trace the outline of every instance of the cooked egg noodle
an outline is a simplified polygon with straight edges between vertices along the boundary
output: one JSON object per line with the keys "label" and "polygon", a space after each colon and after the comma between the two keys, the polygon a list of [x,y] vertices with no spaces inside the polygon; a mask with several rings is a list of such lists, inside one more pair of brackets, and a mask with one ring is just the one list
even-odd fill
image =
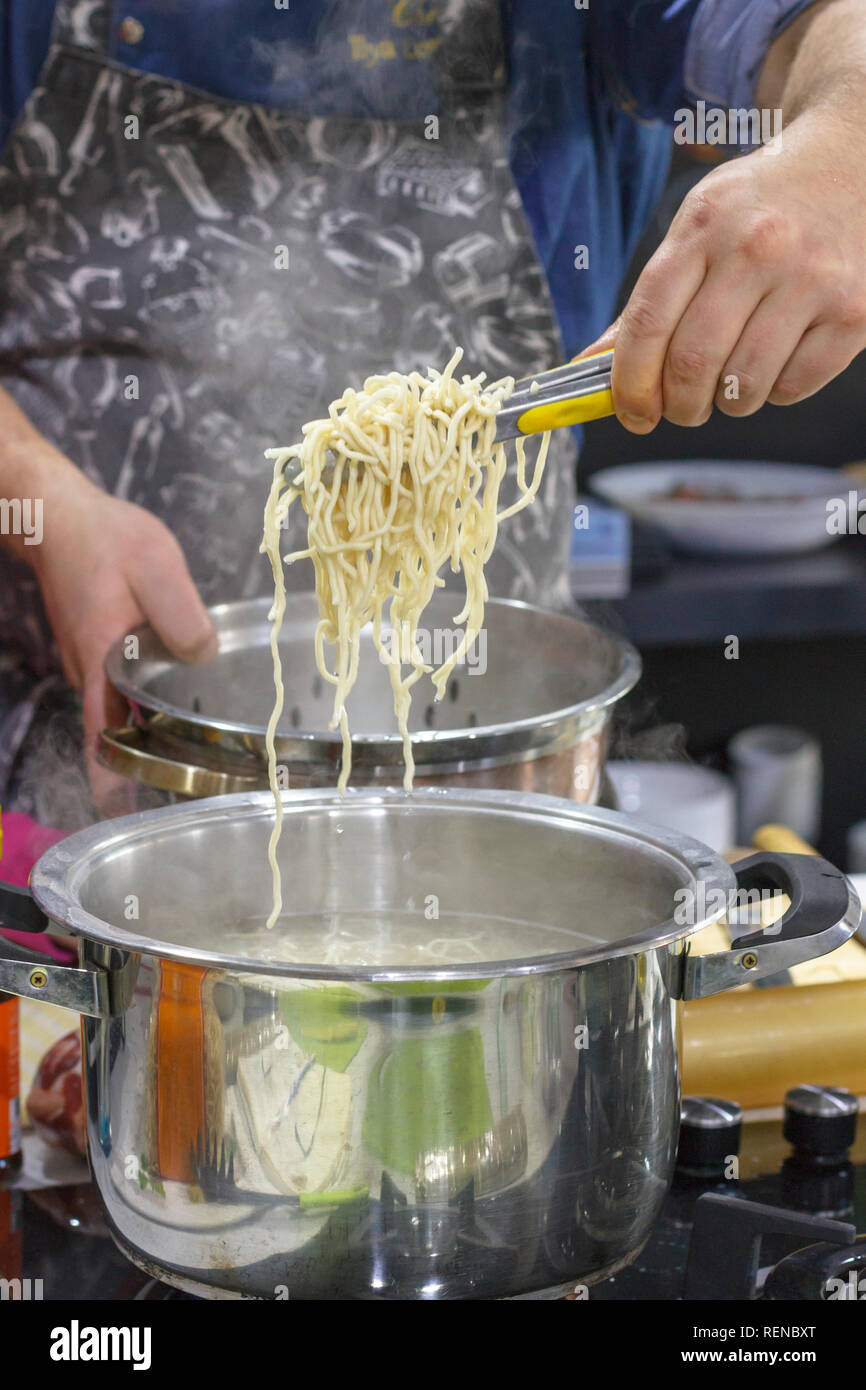
{"label": "cooked egg noodle", "polygon": [[[484,376],[454,378],[463,353],[459,348],[443,371],[369,377],[360,392],[350,388],[329,407],[328,418],[305,424],[301,444],[266,452],[274,461],[273,480],[265,511],[262,551],[268,555],[274,578],[271,641],[276,702],[267,729],[268,775],[275,802],[275,821],[268,849],[274,884],[274,906],[267,925],[273,925],[281,910],[280,876],[276,853],[283,822],[274,739],[285,701],[278,645],[286,594],[279,537],[296,496],[308,516],[308,546],[285,557],[286,565],[308,557],[313,561],[319,616],[315,637],[315,660],[321,676],[336,688],[329,728],[341,730],[342,758],[338,786],[344,792],[351,770],[351,742],[346,701],[357,679],[362,629],[371,622],[374,645],[388,669],[405,762],[404,789],[413,788],[414,764],[409,727],[412,687],[425,674],[431,675],[437,701],[444,697],[449,678],[481,631],[488,592],[483,569],[495,546],[499,523],[530,504],[542,481],[550,435],[542,435],[530,484],[526,481],[525,441],[516,441],[518,501],[499,512],[498,500],[507,465],[506,448],[495,440],[497,412],[515,387],[511,378],[484,386]],[[453,622],[465,630],[447,661],[434,671],[424,660],[417,643],[419,624],[436,588],[445,587],[440,572],[446,565],[464,577],[466,600]],[[287,483],[285,472],[289,461],[298,460],[303,467],[297,483]],[[335,647],[333,672],[328,668],[325,643]],[[387,600],[390,643],[383,631],[383,610]]]}

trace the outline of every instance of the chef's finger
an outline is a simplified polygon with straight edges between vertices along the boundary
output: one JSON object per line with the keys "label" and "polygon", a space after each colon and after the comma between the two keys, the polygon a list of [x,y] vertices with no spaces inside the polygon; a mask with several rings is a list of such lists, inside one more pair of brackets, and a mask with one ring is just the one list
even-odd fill
{"label": "chef's finger", "polygon": [[[707,264],[702,244],[696,239],[670,235],[643,271],[624,310],[616,342],[612,378],[612,390],[617,416],[626,428],[637,434],[648,433],[658,424],[664,409],[663,372],[669,346],[679,322],[703,284],[707,273]],[[707,334],[713,331],[712,325],[707,325]]]}
{"label": "chef's finger", "polygon": [[128,576],[133,593],[147,620],[170,651],[182,660],[190,662],[205,662],[217,655],[218,639],[212,620],[194,584],[179,546],[167,532],[146,554],[136,556]]}
{"label": "chef's finger", "polygon": [[846,369],[863,348],[862,330],[841,331],[838,325],[822,324],[809,329],[786,362],[768,395],[769,403],[779,406],[791,405],[806,399],[816,393]]}
{"label": "chef's finger", "polygon": [[711,415],[722,375],[731,352],[739,341],[760,300],[760,293],[749,283],[732,284],[730,274],[724,265],[711,267],[703,284],[686,309],[675,329],[668,348],[663,367],[663,412],[666,419],[679,426],[693,427],[703,425]]}
{"label": "chef's finger", "polygon": [[571,360],[576,362],[586,357],[593,356],[612,350],[615,346],[621,323],[621,316],[612,324],[592,344],[585,348]]}
{"label": "chef's finger", "polygon": [[[134,794],[132,781],[112,772],[99,761],[98,742],[100,732],[107,727],[113,727],[118,720],[117,692],[112,691],[104,675],[100,661],[88,673],[82,696],[82,719],[85,757],[88,780],[94,802],[103,816],[123,815],[134,810]],[[119,722],[125,722],[125,716],[121,716]]]}
{"label": "chef's finger", "polygon": [[104,727],[117,728],[125,727],[129,721],[129,705],[126,699],[106,679],[105,686],[105,702],[104,706],[105,722]]}
{"label": "chef's finger", "polygon": [[766,403],[775,384],[809,328],[812,312],[808,304],[795,298],[788,289],[771,292],[759,304],[744,328],[721,373],[716,400],[720,410],[733,417],[746,417],[756,412]]}

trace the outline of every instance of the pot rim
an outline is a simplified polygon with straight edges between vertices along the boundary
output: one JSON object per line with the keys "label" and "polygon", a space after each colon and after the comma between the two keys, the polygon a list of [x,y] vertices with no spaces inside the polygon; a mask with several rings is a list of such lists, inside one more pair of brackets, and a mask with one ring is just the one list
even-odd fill
{"label": "pot rim", "polygon": [[[508,722],[442,730],[426,729],[411,732],[413,748],[421,748],[431,767],[444,759],[468,762],[468,750],[489,750],[505,760],[511,751],[535,753],[554,750],[582,731],[582,722],[595,713],[607,710],[631,691],[640,679],[642,663],[639,653],[626,639],[573,612],[547,609],[518,600],[488,598],[486,609],[510,609],[548,621],[554,619],[590,630],[610,642],[621,658],[618,672],[600,691],[572,704]],[[145,686],[127,677],[130,664],[123,656],[124,638],[113,645],[105,659],[105,674],[110,683],[132,706],[137,718],[159,715],[203,735],[217,733],[244,738],[265,739],[266,726],[203,715],[153,694]],[[281,730],[276,731],[275,744],[282,761],[313,762],[316,749],[329,750],[323,760],[331,764],[343,745],[339,730]],[[402,736],[396,730],[352,735],[352,744],[366,764],[377,758],[384,769],[402,762]],[[217,626],[244,611],[250,615],[260,609],[265,624],[272,600],[265,597],[216,605],[208,610]],[[292,600],[316,603],[313,590],[287,594],[287,617]],[[134,632],[140,639],[155,640],[155,635],[147,623]]]}
{"label": "pot rim", "polygon": [[[397,983],[478,980],[552,973],[610,959],[642,953],[682,941],[723,916],[724,904],[685,925],[672,918],[613,943],[549,955],[431,967],[338,966],[265,961],[157,940],[112,925],[92,915],[80,905],[80,888],[94,861],[151,832],[154,825],[168,826],[246,816],[268,820],[274,804],[270,791],[239,793],[162,807],[95,824],[58,842],[44,853],[33,868],[29,887],[40,909],[64,929],[101,945],[139,954],[238,973],[343,982]],[[716,893],[726,896],[737,885],[733,869],[714,850],[679,832],[635,820],[619,812],[572,803],[556,797],[530,793],[429,787],[409,794],[398,788],[349,790],[344,797],[330,788],[285,792],[282,799],[284,816],[301,813],[312,804],[351,811],[367,806],[424,806],[445,813],[455,805],[512,817],[586,826],[628,839],[685,870],[692,890],[703,884],[705,900]],[[263,858],[263,876],[268,875],[267,862]]]}

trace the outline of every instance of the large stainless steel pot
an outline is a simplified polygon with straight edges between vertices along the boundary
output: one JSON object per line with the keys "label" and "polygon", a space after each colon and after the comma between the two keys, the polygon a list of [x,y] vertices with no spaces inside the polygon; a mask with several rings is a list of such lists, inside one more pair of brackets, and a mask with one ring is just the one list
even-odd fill
{"label": "large stainless steel pot", "polygon": [[[628,643],[576,617],[505,600],[490,600],[486,606],[484,631],[466,663],[455,669],[444,702],[433,703],[432,688],[415,687],[411,722],[418,784],[497,787],[559,795],[590,804],[597,800],[613,709],[640,678],[640,657]],[[128,728],[103,731],[102,758],[118,772],[152,788],[179,796],[206,796],[267,787],[265,733],[274,699],[267,598],[224,605],[212,610],[220,641],[218,658],[206,665],[187,666],[170,655],[149,627],[115,645],[105,664],[108,678],[130,703],[133,722]],[[291,787],[335,785],[341,753],[340,735],[328,729],[334,688],[322,680],[314,663],[314,635],[319,613],[314,593],[289,594],[280,642],[286,691],[284,716],[276,740],[278,762],[287,765]],[[353,784],[393,785],[402,775],[402,745],[395,723],[391,685],[368,630],[364,637],[358,680],[348,702],[353,741]],[[453,619],[465,600],[455,592],[440,591],[424,613],[424,633],[435,665],[448,654],[455,635]]]}
{"label": "large stainless steel pot", "polygon": [[[762,853],[734,871],[709,849],[687,838],[554,798],[496,792],[365,790],[340,799],[327,790],[286,796],[281,856],[288,913],[327,924],[342,913],[366,913],[382,923],[412,913],[440,934],[449,912],[525,925],[531,949],[551,931],[563,934],[558,953],[410,968],[297,964],[285,942],[262,959],[261,925],[270,903],[265,853],[274,807],[263,793],[175,805],[94,826],[52,847],[32,871],[31,890],[2,890],[0,926],[41,929],[48,919],[82,938],[78,970],[35,960],[4,942],[0,989],[66,1004],[82,1014],[91,1165],[115,1238],[134,1262],[179,1286],[216,1294],[278,1298],[437,1299],[539,1296],[603,1277],[635,1256],[653,1225],[672,1174],[679,1112],[675,1003],[763,977],[840,945],[859,923],[860,904],[844,877],[819,858]],[[736,887],[782,887],[793,903],[781,926],[750,934],[721,954],[693,956],[686,939],[721,913]]]}

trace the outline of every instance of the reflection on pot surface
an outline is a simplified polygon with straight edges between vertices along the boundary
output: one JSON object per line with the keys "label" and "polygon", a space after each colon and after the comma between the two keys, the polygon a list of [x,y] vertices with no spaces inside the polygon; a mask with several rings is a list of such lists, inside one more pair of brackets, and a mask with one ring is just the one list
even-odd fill
{"label": "reflection on pot surface", "polygon": [[[199,969],[142,957],[133,1002],[122,1019],[84,1022],[90,1073],[88,1120],[93,1167],[114,1231],[133,1260],[152,1261],[180,1281],[269,1298],[511,1296],[608,1271],[641,1245],[656,1216],[673,1168],[678,1093],[673,1057],[674,1004],[664,983],[664,950],[537,976],[423,984],[326,984]],[[180,988],[165,979],[179,969],[192,972]]]}
{"label": "reflection on pot surface", "polygon": [[[0,989],[73,1007],[84,1015],[87,1126],[93,1172],[120,1247],[149,1272],[193,1290],[265,1298],[431,1299],[542,1296],[605,1276],[635,1256],[655,1220],[671,1176],[679,1120],[675,1003],[765,977],[841,945],[860,922],[860,903],[846,879],[819,857],[765,853],[731,867],[697,841],[600,809],[512,791],[427,790],[287,793],[279,853],[285,908],[272,933],[262,928],[271,904],[266,848],[274,815],[269,792],[158,808],[81,831],[47,850],[32,872],[30,890],[0,885],[0,926],[38,932],[50,921],[82,938],[79,968],[32,962],[23,946],[0,945]],[[729,894],[770,883],[793,904],[782,921],[709,955],[691,955],[686,939],[722,913]]]}

